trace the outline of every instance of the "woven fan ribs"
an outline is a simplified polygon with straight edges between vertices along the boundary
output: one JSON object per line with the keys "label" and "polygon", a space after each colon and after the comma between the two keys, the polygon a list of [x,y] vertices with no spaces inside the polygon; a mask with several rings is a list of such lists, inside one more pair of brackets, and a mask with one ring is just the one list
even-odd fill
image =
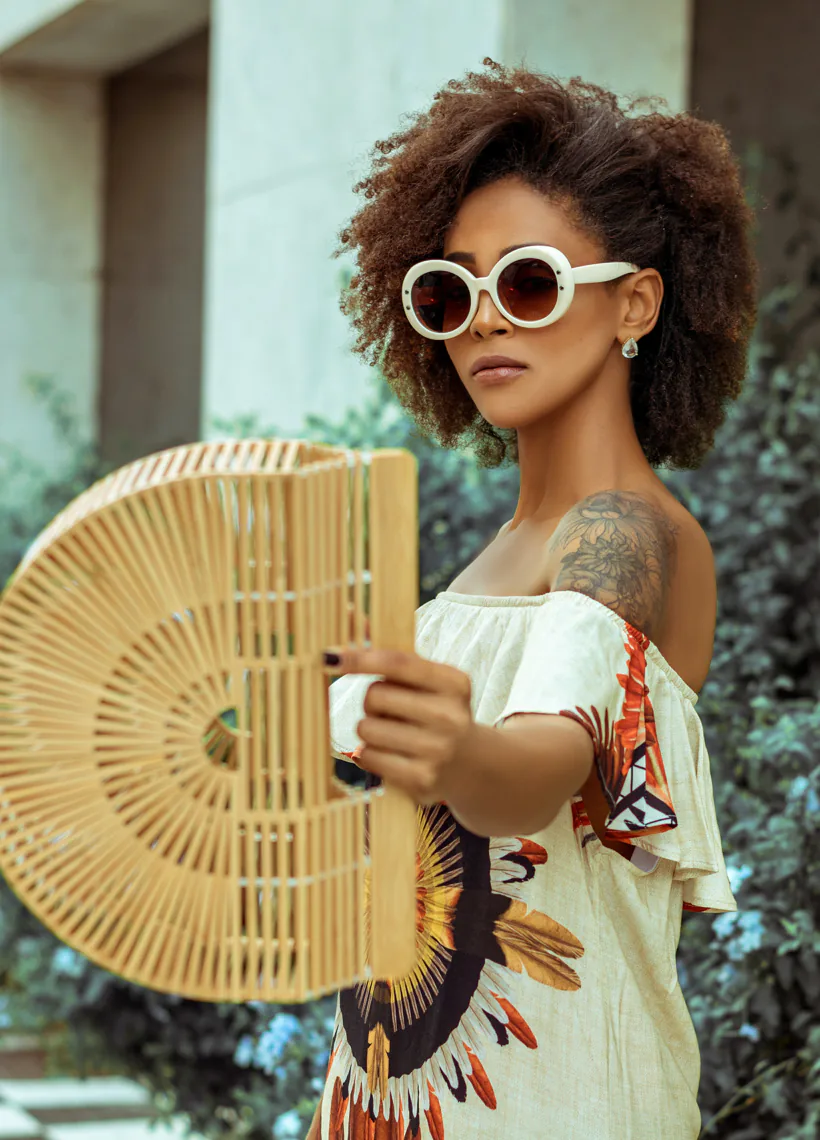
{"label": "woven fan ribs", "polygon": [[[346,792],[331,778],[327,679],[320,662],[323,647],[347,642],[352,611],[354,640],[361,645],[368,612],[374,643],[412,648],[416,592],[415,466],[406,452],[363,454],[293,440],[206,443],[164,452],[116,472],[76,499],[35,542],[0,602],[0,864],[17,893],[59,936],[100,964],[138,983],[204,1000],[299,1001],[354,982],[373,968],[386,974],[409,967],[413,941],[413,807],[391,792]],[[410,566],[385,584],[389,549],[406,552]],[[373,947],[367,947],[366,897],[372,896]],[[385,849],[385,819],[393,839]]]}

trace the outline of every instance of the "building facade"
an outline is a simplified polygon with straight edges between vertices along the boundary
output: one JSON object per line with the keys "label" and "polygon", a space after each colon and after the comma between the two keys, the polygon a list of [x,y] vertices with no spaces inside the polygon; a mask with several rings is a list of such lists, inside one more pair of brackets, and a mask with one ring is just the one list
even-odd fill
{"label": "building facade", "polygon": [[[330,258],[339,232],[358,204],[351,188],[366,167],[371,146],[397,129],[401,114],[423,107],[442,83],[480,65],[484,55],[563,76],[580,75],[622,93],[662,95],[674,111],[691,107],[730,126],[742,147],[777,142],[784,118],[773,110],[770,93],[803,109],[788,132],[808,164],[818,162],[812,142],[820,109],[793,81],[789,50],[805,58],[820,42],[820,11],[793,0],[710,0],[454,0],[445,6],[430,0],[309,0],[289,6],[258,0],[0,0],[0,438],[57,468],[66,458],[30,382],[44,376],[69,396],[85,434],[116,462],[227,430],[225,425],[247,415],[288,434],[298,434],[307,412],[340,415],[367,392],[370,371],[350,352],[351,332],[337,305],[346,262]],[[766,51],[776,27],[779,56]],[[790,29],[789,8],[801,19]]]}

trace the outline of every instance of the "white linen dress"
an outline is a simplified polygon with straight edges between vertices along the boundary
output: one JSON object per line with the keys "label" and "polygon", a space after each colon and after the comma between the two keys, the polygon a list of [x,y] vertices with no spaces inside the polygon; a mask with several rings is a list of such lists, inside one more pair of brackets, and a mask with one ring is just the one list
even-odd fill
{"label": "white linen dress", "polygon": [[[322,1140],[509,1140],[516,1136],[580,1140],[696,1140],[702,1124],[697,1099],[701,1063],[694,1028],[679,984],[675,960],[683,909],[718,912],[737,910],[725,866],[697,697],[649,639],[606,606],[576,591],[558,591],[539,596],[487,597],[444,591],[416,610],[416,651],[429,658],[454,665],[471,675],[474,720],[494,726],[518,711],[570,716],[587,728],[595,747],[595,766],[609,806],[606,835],[634,845],[632,861],[602,845],[585,812],[582,795],[573,795],[550,825],[533,835],[481,839],[460,826],[443,804],[419,809],[417,892],[418,965],[412,974],[395,984],[366,981],[340,994],[321,1115]],[[356,731],[372,676],[344,675],[330,686],[331,742],[334,755],[354,758],[362,743]]]}

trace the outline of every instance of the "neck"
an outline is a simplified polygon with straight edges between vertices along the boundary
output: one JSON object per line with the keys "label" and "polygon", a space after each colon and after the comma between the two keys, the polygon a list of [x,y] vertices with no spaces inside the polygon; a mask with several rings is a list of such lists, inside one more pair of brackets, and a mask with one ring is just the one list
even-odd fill
{"label": "neck", "polygon": [[641,449],[634,427],[629,399],[629,369],[618,369],[618,374],[606,376],[606,371],[563,406],[550,411],[547,416],[518,430],[520,485],[519,499],[512,525],[528,520],[539,522],[559,519],[577,502],[598,491],[609,489],[630,489],[660,482]]}

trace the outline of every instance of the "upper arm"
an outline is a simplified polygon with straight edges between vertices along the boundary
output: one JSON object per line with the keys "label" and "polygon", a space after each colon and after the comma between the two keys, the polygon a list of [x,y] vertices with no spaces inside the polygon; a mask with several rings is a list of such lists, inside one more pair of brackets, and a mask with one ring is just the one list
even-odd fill
{"label": "upper arm", "polygon": [[677,558],[679,529],[651,496],[629,491],[605,490],[584,498],[563,517],[551,539],[548,554],[551,591],[570,590],[585,594],[610,608],[630,624],[654,641],[662,626]]}

